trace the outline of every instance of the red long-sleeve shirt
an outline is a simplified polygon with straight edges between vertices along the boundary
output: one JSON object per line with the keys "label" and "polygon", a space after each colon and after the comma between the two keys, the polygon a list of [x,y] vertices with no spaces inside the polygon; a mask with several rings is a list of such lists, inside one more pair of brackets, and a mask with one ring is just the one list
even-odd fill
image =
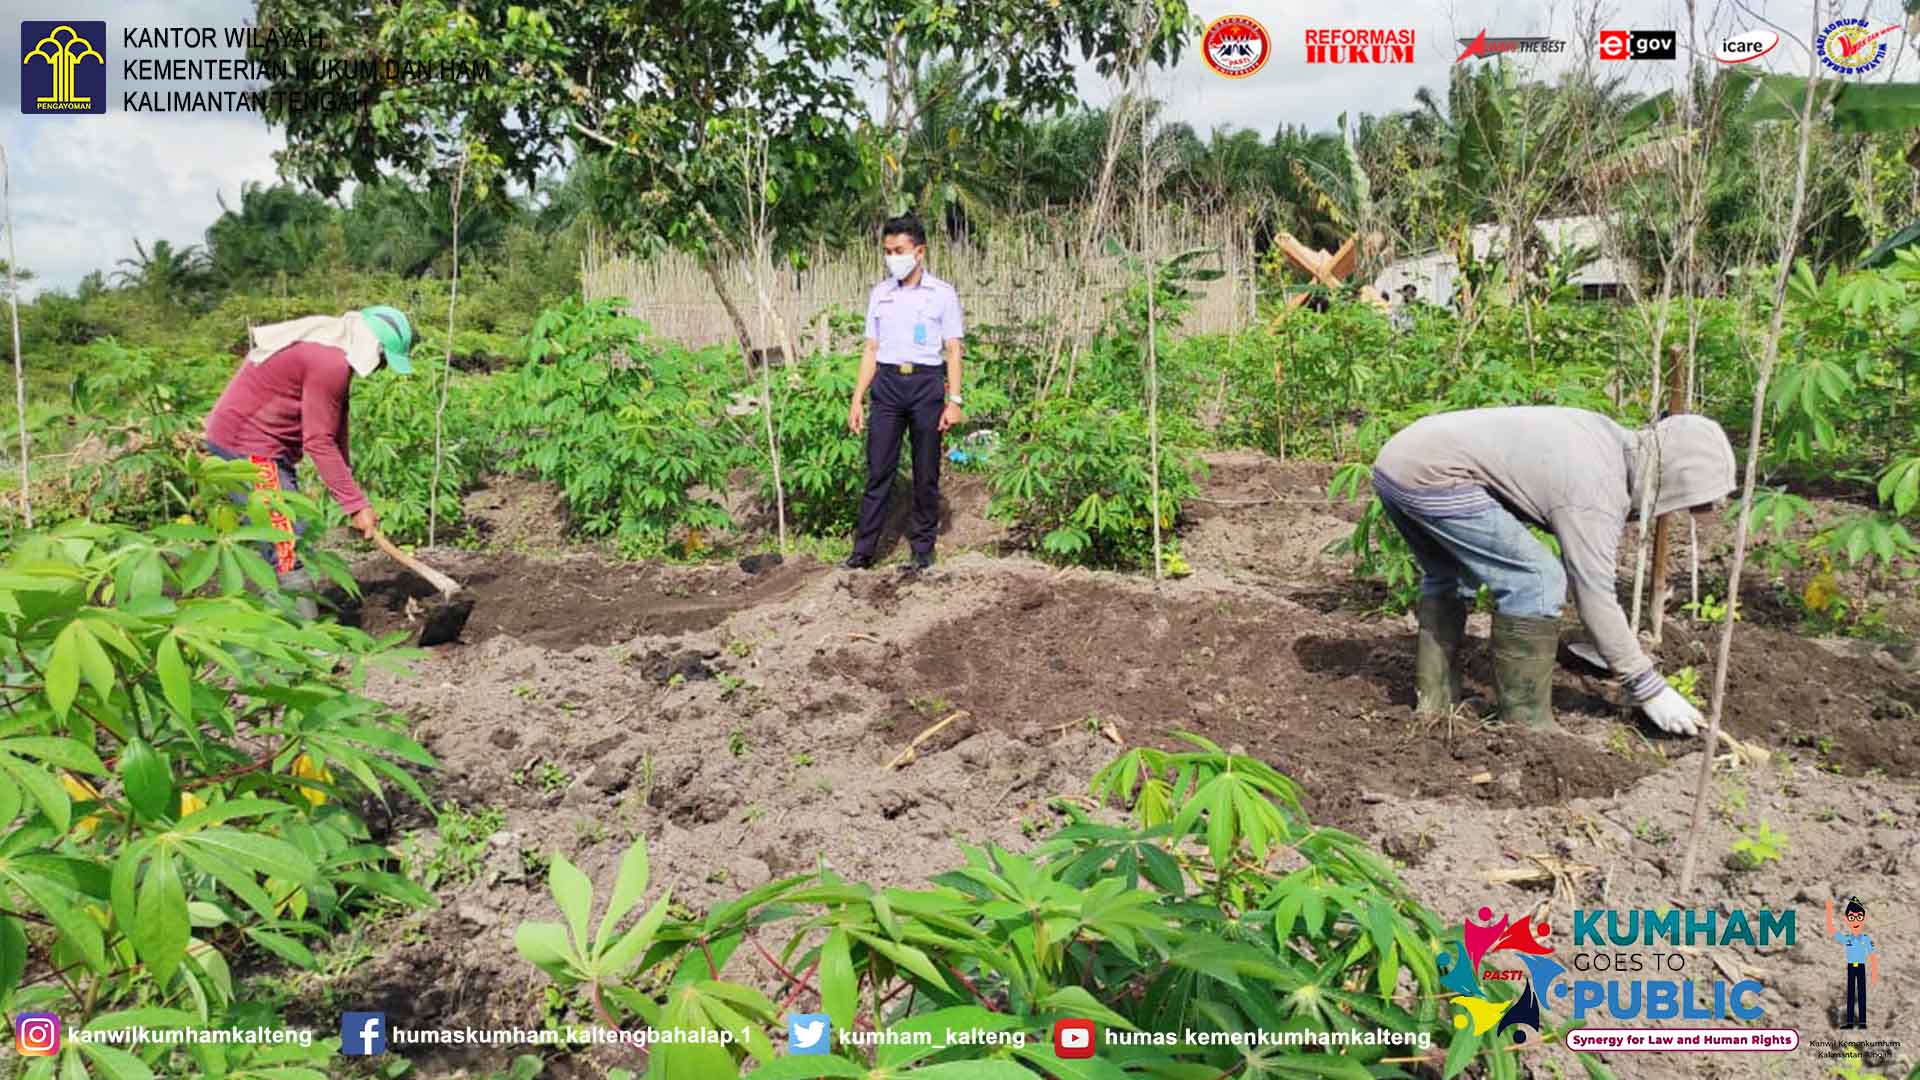
{"label": "red long-sleeve shirt", "polygon": [[344,350],[308,342],[295,342],[258,364],[244,361],[205,422],[207,440],[233,452],[295,461],[303,452],[312,459],[321,478],[344,511],[351,515],[370,503],[353,478],[348,457],[348,413],[352,373]]}

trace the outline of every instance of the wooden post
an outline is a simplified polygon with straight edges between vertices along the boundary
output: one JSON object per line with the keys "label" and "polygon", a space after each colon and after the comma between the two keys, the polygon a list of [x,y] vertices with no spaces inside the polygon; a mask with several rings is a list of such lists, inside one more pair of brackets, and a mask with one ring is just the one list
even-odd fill
{"label": "wooden post", "polygon": [[[1674,513],[1659,516],[1655,521],[1651,576],[1651,635],[1655,645],[1661,641],[1664,612],[1669,593],[1668,571],[1672,520]],[[1680,346],[1676,344],[1669,348],[1666,372],[1666,411],[1670,416],[1686,412],[1686,396],[1685,385],[1686,367]]]}

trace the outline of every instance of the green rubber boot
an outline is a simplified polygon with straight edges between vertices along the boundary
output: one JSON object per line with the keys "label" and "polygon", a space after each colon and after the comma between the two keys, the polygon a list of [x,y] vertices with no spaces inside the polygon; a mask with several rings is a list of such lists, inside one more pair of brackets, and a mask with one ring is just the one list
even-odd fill
{"label": "green rubber boot", "polygon": [[308,571],[304,567],[278,574],[278,581],[281,591],[293,599],[296,611],[300,618],[308,622],[316,621],[320,614],[314,594],[315,585]]}
{"label": "green rubber boot", "polygon": [[1416,681],[1417,713],[1426,716],[1443,716],[1449,714],[1460,701],[1461,687],[1458,656],[1464,636],[1467,613],[1466,602],[1457,596],[1421,596],[1415,608],[1419,628],[1416,653]]}
{"label": "green rubber boot", "polygon": [[1493,619],[1491,639],[1495,682],[1499,697],[1499,717],[1503,722],[1522,725],[1535,730],[1552,728],[1554,724],[1550,703],[1552,678],[1558,641],[1558,619],[1518,617],[1496,614]]}

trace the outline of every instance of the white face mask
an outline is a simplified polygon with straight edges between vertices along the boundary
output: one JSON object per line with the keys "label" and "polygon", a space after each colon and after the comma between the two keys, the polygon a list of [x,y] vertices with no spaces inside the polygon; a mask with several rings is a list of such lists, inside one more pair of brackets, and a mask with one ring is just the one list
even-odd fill
{"label": "white face mask", "polygon": [[911,273],[918,264],[918,258],[912,254],[886,254],[884,258],[885,264],[891,277],[897,280],[903,279]]}

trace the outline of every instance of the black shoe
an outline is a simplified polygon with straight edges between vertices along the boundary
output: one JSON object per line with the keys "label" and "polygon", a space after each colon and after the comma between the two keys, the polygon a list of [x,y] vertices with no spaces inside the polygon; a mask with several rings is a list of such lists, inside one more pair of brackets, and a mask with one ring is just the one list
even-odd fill
{"label": "black shoe", "polygon": [[932,551],[913,552],[908,562],[902,566],[902,571],[915,573],[929,569],[933,566],[934,558]]}
{"label": "black shoe", "polygon": [[873,556],[856,552],[850,555],[840,566],[845,569],[856,570],[870,569],[873,565]]}

